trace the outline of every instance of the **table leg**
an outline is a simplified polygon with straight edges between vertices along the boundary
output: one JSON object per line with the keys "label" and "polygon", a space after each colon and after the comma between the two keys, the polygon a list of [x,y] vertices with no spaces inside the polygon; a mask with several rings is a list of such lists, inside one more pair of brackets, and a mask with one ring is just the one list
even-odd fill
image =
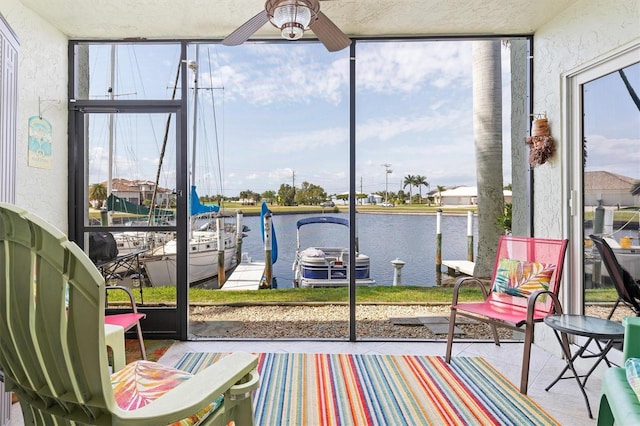
{"label": "table leg", "polygon": [[568,343],[568,339],[566,333],[560,333],[554,329],[554,333],[561,346],[563,352],[565,356],[566,366],[558,376],[544,391],[549,391],[559,380],[563,378],[564,373],[569,369],[572,371],[585,400],[589,416],[589,418],[593,418],[588,397],[584,389],[584,387],[576,370],[573,363],[585,350],[585,346],[580,347],[576,354],[572,356]]}
{"label": "table leg", "polygon": [[588,372],[584,377],[583,386],[586,386],[586,383],[589,377],[596,368],[601,361],[604,360],[610,368],[611,364],[606,357],[606,356],[614,345],[614,340],[609,340],[603,349],[598,342],[597,345],[601,351],[596,361]]}

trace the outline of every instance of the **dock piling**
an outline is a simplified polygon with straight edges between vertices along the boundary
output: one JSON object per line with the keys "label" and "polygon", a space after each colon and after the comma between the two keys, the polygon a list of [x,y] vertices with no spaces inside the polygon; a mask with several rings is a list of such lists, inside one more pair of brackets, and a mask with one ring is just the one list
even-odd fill
{"label": "dock piling", "polygon": [[243,214],[242,210],[237,210],[236,215],[236,261],[239,265],[242,261],[242,252],[243,230]]}
{"label": "dock piling", "polygon": [[436,222],[436,271],[438,274],[441,273],[442,256],[441,254],[442,236],[441,229],[442,209],[437,209]]}
{"label": "dock piling", "polygon": [[467,218],[467,256],[467,261],[473,262],[474,260],[473,232],[473,211],[468,211]]}
{"label": "dock piling", "polygon": [[222,288],[226,280],[225,262],[224,243],[224,225],[222,216],[218,215],[216,218],[217,241],[218,257],[218,287]]}
{"label": "dock piling", "polygon": [[271,222],[272,218],[271,212],[264,214],[264,241],[265,261],[265,265],[264,274],[260,283],[259,289],[271,289],[272,287],[273,272],[272,257],[272,230],[271,232],[272,224]]}

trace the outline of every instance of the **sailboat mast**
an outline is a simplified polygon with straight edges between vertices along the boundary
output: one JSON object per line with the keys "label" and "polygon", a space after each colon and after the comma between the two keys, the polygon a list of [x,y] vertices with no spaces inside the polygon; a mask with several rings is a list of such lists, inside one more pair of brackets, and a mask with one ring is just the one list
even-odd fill
{"label": "sailboat mast", "polygon": [[[107,187],[107,195],[112,195],[113,164],[114,150],[114,113],[109,113],[108,127],[109,153]],[[108,91],[108,99],[113,101],[115,92],[114,88],[115,82],[115,70],[116,44],[111,44],[110,67],[110,79]],[[108,209],[107,220],[109,226],[113,225],[113,210]]]}
{"label": "sailboat mast", "polygon": [[194,90],[193,113],[192,147],[191,177],[191,184],[192,186],[196,184],[195,179],[196,153],[197,124],[198,108],[198,78],[199,56],[199,44],[196,44],[195,63],[191,63],[190,66],[194,73]]}
{"label": "sailboat mast", "polygon": [[[155,207],[161,171],[162,171],[163,163],[167,145],[171,121],[172,113],[169,113],[166,120],[164,136],[156,174],[150,206],[150,210],[149,214],[148,223],[150,225],[154,223],[155,211]],[[181,65],[181,61],[178,61],[178,63],[171,100],[175,100],[180,73]]]}

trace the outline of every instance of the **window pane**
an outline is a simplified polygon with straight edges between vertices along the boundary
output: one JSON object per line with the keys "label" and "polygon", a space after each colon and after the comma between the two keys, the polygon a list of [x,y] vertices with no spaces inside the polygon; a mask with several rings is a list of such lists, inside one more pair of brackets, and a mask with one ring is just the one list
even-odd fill
{"label": "window pane", "polygon": [[76,59],[78,74],[76,84],[77,89],[76,94],[77,99],[104,100],[137,100],[152,99],[159,100],[180,99],[180,90],[174,91],[180,56],[180,44],[129,44],[125,43],[109,44],[97,44],[81,43],[76,46]]}
{"label": "window pane", "polygon": [[[603,235],[618,257],[618,261],[636,280],[640,279],[640,246],[638,230],[640,207],[640,193],[637,188],[640,183],[640,111],[637,97],[640,92],[640,62],[604,76],[583,85],[583,102],[584,220],[584,266],[585,309],[592,315],[607,317],[612,307],[596,308],[592,302],[616,301],[617,297],[608,273],[589,237],[592,233]],[[615,318],[634,314],[620,306],[615,313]]]}
{"label": "window pane", "polygon": [[165,226],[171,223],[175,217],[175,126],[175,114],[96,114],[85,114],[87,126],[87,149],[88,203],[85,217],[89,225]]}
{"label": "window pane", "polygon": [[[435,302],[450,303],[451,299],[428,299],[424,288],[452,284],[456,279],[446,274],[448,268],[441,266],[442,275],[437,272],[437,210],[442,209],[440,257],[444,260],[466,261],[473,258],[477,237],[477,198],[476,153],[474,142],[473,79],[472,41],[411,40],[397,41],[359,42],[356,50],[357,130],[357,162],[356,167],[358,190],[367,195],[359,208],[358,227],[360,249],[371,256],[372,275],[377,285],[390,287],[399,283],[403,288],[390,289],[376,300],[363,289],[358,292],[357,332],[358,338],[434,338],[447,330],[448,308],[424,306]],[[505,188],[511,184],[511,82],[510,45],[503,45],[497,60],[501,62],[502,126],[502,169],[498,168]],[[442,317],[443,323],[424,328],[420,319],[426,316]],[[371,303],[390,301],[392,290],[398,290],[397,296],[400,306],[379,305],[374,307]],[[504,202],[512,202],[509,190]],[[471,224],[471,242],[467,233]],[[525,119],[520,108],[520,121]],[[519,95],[526,96],[526,89]]]}
{"label": "window pane", "polygon": [[[247,43],[233,47],[209,44],[190,45],[188,58],[198,66],[198,90],[196,130],[198,155],[195,176],[200,195],[221,198],[224,211],[229,214],[240,208],[245,212],[244,223],[249,229],[242,243],[242,251],[255,261],[265,261],[260,217],[254,214],[263,200],[272,209],[293,210],[297,204],[301,214],[273,214],[273,225],[276,230],[278,257],[273,266],[273,283],[279,290],[254,292],[256,297],[276,301],[290,301],[295,291],[293,264],[295,260],[297,221],[305,217],[326,215],[348,217],[344,201],[336,198],[349,190],[349,50],[329,53],[320,43]],[[192,306],[191,331],[196,337],[319,338],[344,338],[348,336],[348,306],[306,307],[303,315],[298,314],[301,308],[286,306]],[[301,251],[310,246],[349,247],[349,228],[338,225],[327,226],[327,232],[310,225],[301,229]],[[202,288],[192,288],[189,292],[192,304],[216,298],[233,297],[234,292],[213,290],[211,296],[204,295]],[[340,302],[347,301],[347,288],[334,289]],[[326,294],[320,289],[309,289],[297,293],[318,296]],[[345,273],[337,265],[334,274]],[[320,205],[330,200],[333,205]],[[207,158],[214,160],[206,165]]]}

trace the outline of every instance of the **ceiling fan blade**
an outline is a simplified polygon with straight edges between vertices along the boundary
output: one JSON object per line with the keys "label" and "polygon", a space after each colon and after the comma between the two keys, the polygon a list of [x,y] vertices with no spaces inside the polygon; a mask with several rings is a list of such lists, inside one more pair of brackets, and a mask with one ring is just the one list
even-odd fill
{"label": "ceiling fan blade", "polygon": [[327,49],[328,51],[332,52],[342,50],[351,44],[351,40],[324,14],[320,10],[317,14],[317,19],[310,26],[314,33]]}
{"label": "ceiling fan blade", "polygon": [[226,37],[222,42],[223,45],[230,46],[236,46],[242,44],[247,40],[258,30],[270,20],[266,10],[263,10],[238,28]]}

